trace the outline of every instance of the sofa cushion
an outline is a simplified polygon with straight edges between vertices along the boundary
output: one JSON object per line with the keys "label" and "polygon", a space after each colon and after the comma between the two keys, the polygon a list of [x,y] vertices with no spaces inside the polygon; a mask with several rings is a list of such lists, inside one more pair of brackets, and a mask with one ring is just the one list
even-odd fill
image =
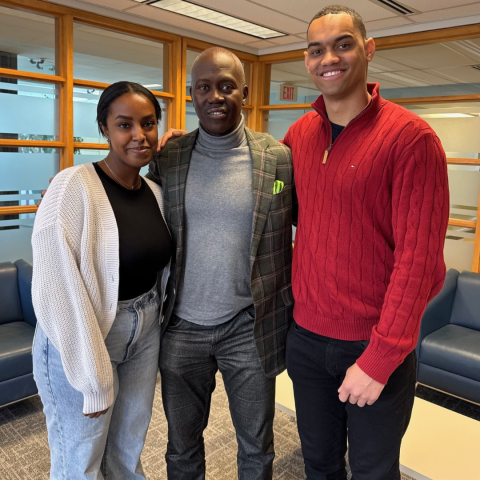
{"label": "sofa cushion", "polygon": [[480,331],[480,274],[471,272],[464,271],[458,276],[457,283],[457,288],[452,308],[450,323],[456,325]]}
{"label": "sofa cushion", "polygon": [[3,381],[18,377],[32,372],[32,346],[35,328],[25,322],[21,321],[0,325],[0,381]]}
{"label": "sofa cushion", "polygon": [[17,268],[11,262],[0,263],[0,324],[23,320],[23,316],[19,291],[17,277]]}
{"label": "sofa cushion", "polygon": [[447,325],[432,333],[424,338],[421,345],[419,362],[425,364],[468,378],[478,381],[480,381],[480,332],[475,330],[455,325]]}

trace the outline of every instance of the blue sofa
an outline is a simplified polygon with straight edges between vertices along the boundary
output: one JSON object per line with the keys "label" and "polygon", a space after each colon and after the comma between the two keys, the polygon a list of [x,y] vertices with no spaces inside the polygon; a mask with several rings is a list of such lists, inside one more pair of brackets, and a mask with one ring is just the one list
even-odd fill
{"label": "blue sofa", "polygon": [[31,298],[32,267],[22,259],[12,263],[8,262],[0,263],[0,407],[37,394],[37,388],[33,378],[31,353],[36,321]]}
{"label": "blue sofa", "polygon": [[422,384],[475,403],[480,404],[480,274],[465,271],[461,273],[451,268],[447,273],[445,284],[441,291],[429,304],[422,319],[417,347],[418,364],[417,381]]}

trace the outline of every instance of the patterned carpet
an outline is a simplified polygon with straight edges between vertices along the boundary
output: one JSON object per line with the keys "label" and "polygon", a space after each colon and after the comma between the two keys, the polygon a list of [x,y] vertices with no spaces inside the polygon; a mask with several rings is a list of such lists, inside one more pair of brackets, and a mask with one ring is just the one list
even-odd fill
{"label": "patterned carpet", "polygon": [[[39,396],[0,409],[0,480],[49,480],[49,453],[45,423]],[[209,425],[205,433],[207,464],[207,480],[233,480],[237,477],[236,470],[236,452],[237,448],[234,430],[230,418],[227,399],[220,376],[213,398]],[[291,480],[304,479],[303,464],[296,424],[290,416],[277,410],[275,421],[275,438],[276,454],[273,479],[278,480]],[[166,423],[162,407],[158,384],[154,411],[142,459],[148,480],[166,480],[166,471],[164,457],[167,442]],[[414,480],[404,475],[401,480]]]}

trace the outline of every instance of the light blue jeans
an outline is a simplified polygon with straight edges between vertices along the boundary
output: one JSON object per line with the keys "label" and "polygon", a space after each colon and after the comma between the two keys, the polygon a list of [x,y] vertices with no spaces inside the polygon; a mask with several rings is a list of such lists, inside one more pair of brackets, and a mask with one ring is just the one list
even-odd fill
{"label": "light blue jeans", "polygon": [[152,290],[135,299],[119,302],[116,317],[105,343],[111,359],[114,377],[115,402],[105,414],[96,419],[85,417],[82,412],[83,395],[70,385],[65,375],[59,353],[38,325],[33,350],[33,370],[46,417],[49,443],[51,454],[51,480],[134,480],[145,479],[140,459],[152,413],[160,345],[159,309],[161,303],[155,286]]}

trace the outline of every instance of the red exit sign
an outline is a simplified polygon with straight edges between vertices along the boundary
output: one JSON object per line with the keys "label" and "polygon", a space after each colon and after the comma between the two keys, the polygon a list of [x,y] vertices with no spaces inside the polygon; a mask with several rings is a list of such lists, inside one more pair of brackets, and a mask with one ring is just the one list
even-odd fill
{"label": "red exit sign", "polygon": [[297,87],[292,85],[282,84],[281,87],[281,100],[288,101],[297,102]]}

